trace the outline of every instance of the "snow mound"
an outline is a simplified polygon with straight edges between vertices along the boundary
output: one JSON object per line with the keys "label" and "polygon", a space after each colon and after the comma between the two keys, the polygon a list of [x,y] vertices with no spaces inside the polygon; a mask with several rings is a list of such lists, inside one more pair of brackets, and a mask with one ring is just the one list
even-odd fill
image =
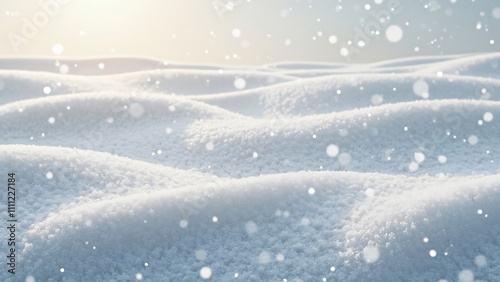
{"label": "snow mound", "polygon": [[[500,281],[500,224],[500,155],[498,150],[500,111],[499,53],[486,54],[409,58],[364,65],[295,62],[285,62],[256,67],[236,67],[181,64],[142,58],[108,58],[84,59],[6,58],[0,60],[0,174],[16,173],[16,275],[1,271],[0,281],[160,281],[440,281]],[[3,239],[10,231],[4,228]]]}
{"label": "snow mound", "polygon": [[99,152],[61,147],[28,146],[18,145],[1,145],[0,154],[3,163],[8,163],[10,171],[14,171],[18,174],[32,176],[21,180],[21,184],[31,188],[19,192],[24,204],[31,207],[31,210],[21,209],[18,212],[20,218],[41,219],[51,212],[57,211],[58,206],[71,206],[98,199],[107,199],[130,194],[139,191],[143,192],[158,189],[169,189],[178,188],[216,179],[213,175],[203,174],[198,172],[175,169]]}
{"label": "snow mound", "polygon": [[[265,280],[292,279],[298,277],[306,281],[323,276],[340,280],[359,281],[421,278],[423,272],[429,279],[454,278],[450,274],[471,267],[476,256],[481,255],[488,258],[489,268],[476,271],[478,277],[497,277],[500,261],[496,256],[499,247],[494,245],[500,229],[495,223],[500,205],[499,175],[465,178],[422,178],[418,179],[371,174],[319,172],[265,176],[164,191],[126,196],[116,200],[102,200],[59,211],[31,227],[25,243],[26,265],[35,266],[31,271],[44,274],[43,280],[58,274],[61,265],[66,269],[64,276],[70,279],[80,277],[90,268],[105,274],[98,279],[108,280],[119,274],[140,272],[154,281],[162,279],[166,275],[173,280],[183,279],[196,280],[198,268],[208,263],[221,280],[230,279],[233,273],[240,273],[240,278],[246,281],[256,277]],[[379,260],[372,266],[366,263],[364,255],[366,246],[373,246],[380,254]],[[116,257],[126,257],[115,273],[105,271]],[[206,259],[196,262],[196,252],[200,248],[208,254]],[[439,255],[435,257],[429,256],[429,251],[435,249]],[[44,262],[43,257],[55,257],[50,263]],[[144,253],[145,246],[152,249],[154,253]],[[366,190],[373,191],[374,195],[366,196]],[[331,266],[338,268],[334,273],[329,270]],[[286,258],[283,262],[278,259],[280,254]],[[411,264],[412,260],[419,261],[417,265]],[[143,262],[148,262],[148,269],[143,266]],[[489,230],[482,234],[476,230]],[[342,227],[343,220],[350,222]],[[449,263],[458,260],[458,265]],[[484,214],[478,214],[480,208]]]}

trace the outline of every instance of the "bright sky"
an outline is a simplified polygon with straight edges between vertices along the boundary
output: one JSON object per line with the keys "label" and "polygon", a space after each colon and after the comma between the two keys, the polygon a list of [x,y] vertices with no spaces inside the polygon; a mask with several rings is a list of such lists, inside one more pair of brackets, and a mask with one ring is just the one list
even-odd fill
{"label": "bright sky", "polygon": [[172,61],[200,63],[239,64],[253,65],[281,61],[368,62],[408,56],[500,51],[500,1],[482,0],[284,0],[183,0],[39,0],[8,1],[2,0],[0,4],[0,55],[89,57],[130,55],[151,57]]}

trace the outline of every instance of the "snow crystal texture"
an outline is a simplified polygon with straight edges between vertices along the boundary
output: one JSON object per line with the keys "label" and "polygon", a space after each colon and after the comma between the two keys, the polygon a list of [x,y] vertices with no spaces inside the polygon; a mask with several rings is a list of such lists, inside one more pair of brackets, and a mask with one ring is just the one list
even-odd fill
{"label": "snow crystal texture", "polygon": [[[16,173],[17,263],[15,276],[3,269],[0,281],[500,281],[500,53],[473,55],[407,58],[365,65],[322,64],[289,62],[255,67],[237,67],[175,64],[137,58],[119,58],[55,61],[41,58],[0,59],[0,173],[6,182],[8,173]],[[7,207],[3,191],[0,211],[6,223]],[[68,66],[68,73],[60,74],[61,64]],[[2,228],[1,238],[9,237],[8,229]]]}

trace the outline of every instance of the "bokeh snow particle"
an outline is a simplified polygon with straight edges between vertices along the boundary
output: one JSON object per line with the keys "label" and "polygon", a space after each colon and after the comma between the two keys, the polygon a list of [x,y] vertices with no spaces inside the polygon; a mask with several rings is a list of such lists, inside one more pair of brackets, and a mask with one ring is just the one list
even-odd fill
{"label": "bokeh snow particle", "polygon": [[351,159],[351,155],[348,153],[341,153],[338,157],[338,159],[341,165],[344,166],[350,163],[352,158]]}
{"label": "bokeh snow particle", "polygon": [[49,125],[50,124],[54,124],[55,122],[55,118],[53,117],[49,117],[48,120]]}
{"label": "bokeh snow particle", "polygon": [[207,251],[206,251],[203,249],[199,249],[195,251],[195,255],[196,259],[202,261],[206,259],[207,255]]}
{"label": "bokeh snow particle", "polygon": [[494,116],[493,115],[491,112],[485,112],[483,116],[483,120],[486,122],[490,122],[492,121]]}
{"label": "bokeh snow particle", "polygon": [[69,71],[69,66],[65,64],[61,64],[59,67],[59,72],[63,74],[67,74]]}
{"label": "bokeh snow particle", "polygon": [[476,255],[475,262],[476,266],[478,266],[480,268],[485,267],[487,265],[487,261],[486,257],[482,255],[478,255],[477,257]]}
{"label": "bokeh snow particle", "polygon": [[431,249],[429,252],[429,255],[432,257],[436,257],[437,256],[437,252],[435,250]]}
{"label": "bokeh snow particle", "polygon": [[51,87],[47,86],[46,85],[43,89],[44,94],[48,94],[47,95],[51,93],[52,89],[51,91]]}
{"label": "bokeh snow particle", "polygon": [[231,33],[234,38],[239,38],[241,35],[241,30],[237,28],[233,29]]}
{"label": "bokeh snow particle", "polygon": [[500,20],[500,7],[496,7],[492,10],[492,14],[495,19]]}
{"label": "bokeh snow particle", "polygon": [[313,187],[310,187],[308,190],[308,194],[310,195],[314,195],[316,191]]}
{"label": "bokeh snow particle", "polygon": [[283,254],[279,253],[278,253],[275,258],[276,258],[276,261],[281,262],[285,260],[285,256]]}
{"label": "bokeh snow particle", "polygon": [[63,273],[65,272],[65,269],[64,268],[60,268],[60,272]]}
{"label": "bokeh snow particle", "polygon": [[395,43],[401,41],[401,40],[403,36],[403,30],[397,25],[390,25],[386,30],[386,38],[387,38],[389,42]]}
{"label": "bokeh snow particle", "polygon": [[380,257],[380,253],[378,248],[374,246],[366,246],[363,250],[363,258],[368,264],[375,263]]}
{"label": "bokeh snow particle", "polygon": [[350,56],[348,55],[350,54],[348,49],[346,47],[342,47],[339,51],[340,55],[344,57]]}
{"label": "bokeh snow particle", "polygon": [[438,162],[441,164],[445,164],[447,161],[447,157],[443,155],[439,155],[438,158]]}
{"label": "bokeh snow particle", "polygon": [[85,221],[85,226],[87,227],[91,227],[93,224],[92,220],[88,219]]}
{"label": "bokeh snow particle", "polygon": [[307,218],[305,217],[301,219],[300,224],[304,226],[306,226],[310,225],[310,220]]}
{"label": "bokeh snow particle", "polygon": [[427,6],[429,10],[429,11],[434,12],[440,9],[441,7],[441,6],[437,1],[434,0],[430,1],[427,5]]}
{"label": "bokeh snow particle", "polygon": [[275,212],[275,216],[280,217],[282,216],[282,211],[279,209],[278,208]]}
{"label": "bokeh snow particle", "polygon": [[128,108],[129,113],[134,117],[137,118],[141,117],[144,114],[145,110],[143,105],[138,103],[132,103]]}
{"label": "bokeh snow particle", "polygon": [[258,261],[259,259],[259,264],[267,264],[271,262],[271,256],[268,252],[264,251],[262,251],[259,255]]}
{"label": "bokeh snow particle", "polygon": [[135,278],[135,279],[139,281],[143,280],[143,275],[140,273],[136,273]]}
{"label": "bokeh snow particle", "polygon": [[326,148],[326,152],[328,156],[332,158],[337,156],[339,153],[339,147],[337,145],[331,144]]}
{"label": "bokeh snow particle", "polygon": [[470,270],[466,269],[461,271],[460,271],[458,275],[458,281],[461,282],[473,282],[474,280],[474,273]]}
{"label": "bokeh snow particle", "polygon": [[199,273],[201,278],[207,280],[208,278],[209,280],[212,275],[212,271],[210,267],[205,267],[201,268]]}
{"label": "bokeh snow particle", "polygon": [[28,275],[25,280],[25,282],[34,282],[36,281],[34,276],[30,275]]}
{"label": "bokeh snow particle", "polygon": [[205,144],[205,149],[208,151],[212,151],[214,148],[215,147],[213,142],[209,142]]}
{"label": "bokeh snow particle", "polygon": [[60,55],[64,52],[64,48],[62,44],[57,43],[52,46],[52,53],[55,55]]}
{"label": "bokeh snow particle", "polygon": [[51,179],[53,178],[53,173],[50,171],[46,173],[46,178],[50,180]]}
{"label": "bokeh snow particle", "polygon": [[246,87],[246,83],[245,79],[241,78],[236,78],[234,81],[234,87],[237,89],[241,90],[245,88]]}
{"label": "bokeh snow particle", "polygon": [[411,162],[409,165],[409,170],[410,172],[414,172],[418,170],[419,168],[419,166],[417,162]]}
{"label": "bokeh snow particle", "polygon": [[331,35],[328,39],[330,44],[336,44],[338,42],[338,38],[334,35]]}
{"label": "bokeh snow particle", "polygon": [[101,63],[98,64],[98,68],[102,70],[105,68],[105,64],[101,62]]}
{"label": "bokeh snow particle", "polygon": [[367,188],[365,191],[365,195],[368,197],[372,197],[375,196],[375,190],[371,188]]}
{"label": "bokeh snow particle", "polygon": [[413,91],[415,94],[416,95],[426,99],[429,97],[429,87],[428,83],[423,80],[417,80],[413,85]]}
{"label": "bokeh snow particle", "polygon": [[250,221],[245,224],[245,229],[247,233],[247,234],[251,235],[256,233],[258,231],[258,227],[256,223],[252,221]]}
{"label": "bokeh snow particle", "polygon": [[419,152],[415,152],[414,154],[414,158],[417,163],[420,164],[425,161],[425,155],[423,153]]}
{"label": "bokeh snow particle", "polygon": [[182,228],[186,228],[188,225],[188,221],[186,220],[181,220],[179,224],[180,227]]}
{"label": "bokeh snow particle", "polygon": [[376,106],[377,106],[383,103],[383,96],[379,94],[376,94],[371,97],[371,103]]}
{"label": "bokeh snow particle", "polygon": [[471,145],[476,145],[478,142],[478,137],[476,135],[472,135],[468,137],[468,143]]}

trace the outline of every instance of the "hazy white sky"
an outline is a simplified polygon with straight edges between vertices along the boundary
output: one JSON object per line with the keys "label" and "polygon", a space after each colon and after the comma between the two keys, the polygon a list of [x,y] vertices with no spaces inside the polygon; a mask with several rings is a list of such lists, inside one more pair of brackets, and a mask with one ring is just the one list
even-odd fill
{"label": "hazy white sky", "polygon": [[64,56],[75,57],[131,55],[152,57],[172,61],[203,63],[248,64],[260,64],[278,61],[301,60],[335,62],[368,62],[405,56],[500,51],[500,1],[484,0],[267,0],[113,0],[32,0],[12,1],[0,0],[0,56],[20,55],[25,56]]}

